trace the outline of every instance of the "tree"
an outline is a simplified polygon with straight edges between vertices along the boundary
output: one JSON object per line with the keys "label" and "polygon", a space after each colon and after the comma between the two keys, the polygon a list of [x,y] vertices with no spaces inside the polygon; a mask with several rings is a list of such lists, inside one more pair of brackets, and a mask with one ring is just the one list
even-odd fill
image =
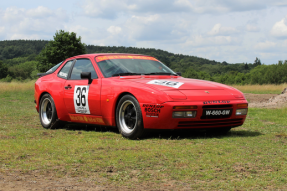
{"label": "tree", "polygon": [[261,62],[259,58],[258,60],[257,56],[253,64],[255,67],[261,65]]}
{"label": "tree", "polygon": [[54,38],[54,40],[50,41],[49,42],[46,46],[41,52],[38,58],[39,63],[37,64],[37,68],[40,72],[44,72],[65,59],[70,57],[86,53],[85,44],[81,43],[81,37],[76,38],[76,33],[72,32],[66,32],[63,30],[59,30],[61,31],[56,31]]}
{"label": "tree", "polygon": [[35,65],[38,63],[35,61],[27,61],[27,62],[19,64],[19,65],[12,66],[8,68],[8,75],[12,77],[14,79],[21,80],[28,79],[32,79],[33,77],[31,75],[34,70],[35,70]]}
{"label": "tree", "polygon": [[247,66],[247,62],[244,66],[244,69],[247,70],[249,69],[248,64]]}
{"label": "tree", "polygon": [[0,60],[0,79],[5,78],[7,75],[8,69],[6,65]]}

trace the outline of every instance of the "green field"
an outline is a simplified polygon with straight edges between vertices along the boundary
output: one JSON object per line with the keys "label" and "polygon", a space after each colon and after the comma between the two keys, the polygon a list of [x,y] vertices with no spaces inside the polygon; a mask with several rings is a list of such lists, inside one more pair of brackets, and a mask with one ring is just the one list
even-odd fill
{"label": "green field", "polygon": [[38,114],[35,109],[33,94],[33,82],[29,85],[20,83],[19,88],[8,88],[11,84],[3,84],[0,93],[0,172],[21,171],[25,173],[35,172],[44,174],[48,172],[60,178],[67,176],[82,178],[92,176],[98,176],[103,182],[93,182],[99,184],[125,186],[131,188],[142,185],[150,185],[150,189],[158,189],[167,183],[172,184],[175,190],[181,189],[220,190],[268,190],[287,189],[287,108],[277,109],[256,109],[250,108],[245,124],[230,131],[227,135],[223,136],[192,132],[186,133],[178,133],[166,132],[154,133],[141,140],[127,140],[114,130],[101,127],[90,127],[74,125],[70,125],[61,129],[51,130],[43,129],[40,124]]}

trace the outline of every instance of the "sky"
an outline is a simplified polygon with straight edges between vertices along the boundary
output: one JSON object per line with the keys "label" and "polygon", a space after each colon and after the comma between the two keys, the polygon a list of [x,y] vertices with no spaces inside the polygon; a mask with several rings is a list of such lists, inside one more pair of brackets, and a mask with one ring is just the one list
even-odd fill
{"label": "sky", "polygon": [[142,48],[152,48],[165,50],[174,53],[200,57],[221,62],[225,61],[229,63],[253,63],[257,56],[265,64],[276,64],[280,60],[287,60],[287,0],[178,0],[59,0],[51,0],[47,1],[37,0],[10,0],[0,2],[0,40],[16,40],[21,39],[44,40],[52,40],[57,30],[63,30],[77,33],[77,36],[81,36],[83,42],[88,45],[115,46],[127,46]]}

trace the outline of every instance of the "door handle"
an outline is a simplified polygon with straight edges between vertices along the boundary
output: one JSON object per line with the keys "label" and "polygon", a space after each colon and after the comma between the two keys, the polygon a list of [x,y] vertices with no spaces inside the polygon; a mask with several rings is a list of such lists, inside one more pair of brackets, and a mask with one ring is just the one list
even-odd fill
{"label": "door handle", "polygon": [[72,88],[71,85],[67,85],[69,86],[64,86],[66,87],[64,88],[68,90]]}

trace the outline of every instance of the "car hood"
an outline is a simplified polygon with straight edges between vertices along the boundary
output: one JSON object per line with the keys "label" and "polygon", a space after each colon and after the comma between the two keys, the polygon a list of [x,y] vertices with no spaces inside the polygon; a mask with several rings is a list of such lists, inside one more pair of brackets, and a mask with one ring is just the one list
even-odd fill
{"label": "car hood", "polygon": [[140,78],[136,79],[126,79],[137,83],[148,85],[147,86],[160,90],[164,91],[167,90],[221,90],[225,89],[223,85],[216,83],[208,81],[195,79],[179,78],[155,78],[157,79],[149,78]]}
{"label": "car hood", "polygon": [[138,83],[166,93],[170,97],[175,100],[187,100],[191,101],[196,100],[205,100],[203,101],[212,100],[219,100],[226,99],[230,100],[241,99],[245,99],[243,94],[239,91],[226,85],[214,82],[202,80],[185,78],[182,77],[178,78],[163,78],[143,78],[125,79],[133,82]]}

